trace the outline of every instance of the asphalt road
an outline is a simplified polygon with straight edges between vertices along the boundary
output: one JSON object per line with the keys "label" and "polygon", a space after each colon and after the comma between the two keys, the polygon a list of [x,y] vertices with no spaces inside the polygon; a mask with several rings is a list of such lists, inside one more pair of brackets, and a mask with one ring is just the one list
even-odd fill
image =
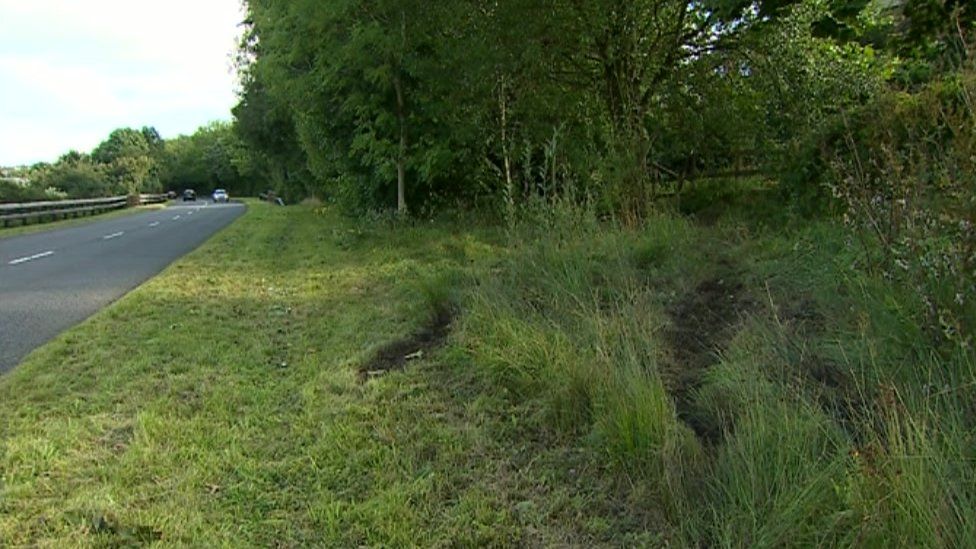
{"label": "asphalt road", "polygon": [[175,260],[196,248],[243,213],[246,208],[241,204],[217,204],[200,201],[171,204],[168,208],[67,228],[7,238],[0,236],[0,374],[12,368],[34,349],[122,296],[159,272]]}

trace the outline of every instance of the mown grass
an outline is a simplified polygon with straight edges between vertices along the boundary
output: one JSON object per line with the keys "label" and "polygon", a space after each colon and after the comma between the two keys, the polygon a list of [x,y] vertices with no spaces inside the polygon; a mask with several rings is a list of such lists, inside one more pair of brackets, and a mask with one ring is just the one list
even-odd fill
{"label": "mown grass", "polygon": [[[856,270],[857,255],[840,226],[764,211],[777,203],[760,185],[748,185],[755,199],[732,199],[701,216],[692,196],[674,214],[662,213],[638,229],[617,227],[574,206],[543,207],[504,232],[478,222],[349,222],[328,209],[253,205],[244,218],[150,283],[42,349],[0,382],[0,417],[4,420],[0,545],[91,545],[154,541],[164,545],[405,546],[969,546],[976,538],[976,479],[974,474],[976,369],[971,351],[936,349],[926,340],[912,295]],[[379,349],[414,333],[446,306],[460,311],[445,346],[408,363],[406,369],[360,382],[360,372]]]}
{"label": "mown grass", "polygon": [[570,445],[551,444],[526,427],[520,407],[478,383],[470,359],[457,344],[410,364],[409,369],[360,384],[356,371],[381,345],[412,333],[440,300],[453,299],[451,283],[498,259],[500,247],[490,233],[472,233],[445,226],[365,227],[351,224],[328,212],[254,204],[243,219],[152,281],[37,352],[0,381],[0,417],[4,421],[0,510],[0,545],[107,545],[157,541],[165,545],[406,546],[598,543],[642,531],[615,527],[630,517],[618,517],[604,495],[606,482],[588,477],[603,465]]}

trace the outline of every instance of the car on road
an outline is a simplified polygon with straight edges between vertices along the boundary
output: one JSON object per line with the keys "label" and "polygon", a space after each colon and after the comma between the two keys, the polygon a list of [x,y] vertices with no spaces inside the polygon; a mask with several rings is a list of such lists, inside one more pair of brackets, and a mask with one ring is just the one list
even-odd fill
{"label": "car on road", "polygon": [[196,199],[196,194],[194,190],[192,189],[185,189],[182,196],[183,201],[195,201]]}
{"label": "car on road", "polygon": [[225,203],[229,201],[229,195],[225,189],[216,189],[212,195],[213,201],[216,203],[223,202]]}

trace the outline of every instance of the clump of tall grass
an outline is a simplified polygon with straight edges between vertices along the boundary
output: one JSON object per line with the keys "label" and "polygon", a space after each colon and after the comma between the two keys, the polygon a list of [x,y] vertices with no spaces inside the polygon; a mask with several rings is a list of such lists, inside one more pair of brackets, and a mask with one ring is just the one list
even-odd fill
{"label": "clump of tall grass", "polygon": [[[853,355],[842,382],[853,386],[828,388],[822,380],[813,380],[786,339],[797,336],[773,319],[756,318],[741,332],[718,364],[709,370],[696,394],[695,413],[721,426],[725,436],[702,468],[702,483],[683,494],[685,507],[700,510],[680,525],[687,544],[705,541],[722,546],[778,547],[783,546],[969,546],[976,538],[976,479],[972,409],[973,377],[968,384],[925,384],[885,377],[898,353]],[[920,378],[939,379],[948,366],[936,355],[916,365]],[[837,402],[822,397],[831,390],[845,393]],[[850,342],[835,341],[855,354],[859,349]],[[961,359],[951,370],[973,370]],[[861,377],[857,370],[876,370]]]}
{"label": "clump of tall grass", "polygon": [[699,462],[701,448],[692,431],[681,422],[659,372],[659,362],[666,351],[660,336],[668,322],[664,308],[667,296],[680,290],[690,281],[673,275],[688,261],[692,273],[698,266],[684,252],[692,248],[693,227],[681,218],[662,215],[648,220],[641,229],[625,229],[599,222],[591,211],[567,203],[538,210],[541,217],[512,235],[509,255],[467,295],[462,339],[489,380],[514,397],[535,404],[539,426],[556,434],[590,441],[626,474],[674,507],[681,503],[677,497]]}
{"label": "clump of tall grass", "polygon": [[846,482],[838,488],[857,527],[847,534],[845,541],[852,544],[867,545],[887,544],[896,541],[904,546],[931,546],[958,547],[971,545],[976,538],[976,500],[973,459],[972,432],[959,417],[959,411],[937,405],[915,410],[906,405],[904,392],[889,388],[876,403],[871,418],[875,424],[872,436],[852,450]]}
{"label": "clump of tall grass", "polygon": [[832,315],[818,332],[800,333],[772,302],[760,306],[704,374],[683,413],[719,433],[717,440],[700,440],[684,421],[660,373],[671,357],[667,349],[668,305],[695,286],[708,269],[700,248],[707,233],[682,219],[663,214],[649,218],[640,229],[573,220],[587,212],[546,212],[546,221],[511,238],[506,256],[464,296],[465,312],[460,339],[489,382],[511,398],[528,404],[538,428],[590,445],[608,460],[647,506],[659,510],[674,529],[674,539],[687,545],[750,546],[898,545],[963,546],[976,538],[976,474],[973,431],[976,372],[971,353],[958,348],[951,357],[942,352],[921,353],[920,302],[908,300],[885,278],[850,270],[847,260],[822,266],[822,256],[804,256],[805,266],[790,265],[787,283],[805,285]]}

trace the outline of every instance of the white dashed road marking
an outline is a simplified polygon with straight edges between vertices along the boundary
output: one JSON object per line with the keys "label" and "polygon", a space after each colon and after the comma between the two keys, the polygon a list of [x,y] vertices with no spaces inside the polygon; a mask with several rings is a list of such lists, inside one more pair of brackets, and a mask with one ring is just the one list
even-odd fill
{"label": "white dashed road marking", "polygon": [[109,235],[103,236],[103,240],[108,240],[112,239],[117,238],[124,235],[124,231],[119,232],[115,233]]}
{"label": "white dashed road marking", "polygon": [[53,255],[55,253],[52,251],[46,251],[48,252],[39,253],[34,255],[13,260],[8,263],[10,265],[16,265],[39,259]]}
{"label": "white dashed road marking", "polygon": [[154,222],[149,224],[149,227],[155,227],[160,225],[160,223],[158,222]]}
{"label": "white dashed road marking", "polygon": [[173,218],[174,222],[175,220],[179,220],[181,217],[182,216],[178,215],[174,217]]}

